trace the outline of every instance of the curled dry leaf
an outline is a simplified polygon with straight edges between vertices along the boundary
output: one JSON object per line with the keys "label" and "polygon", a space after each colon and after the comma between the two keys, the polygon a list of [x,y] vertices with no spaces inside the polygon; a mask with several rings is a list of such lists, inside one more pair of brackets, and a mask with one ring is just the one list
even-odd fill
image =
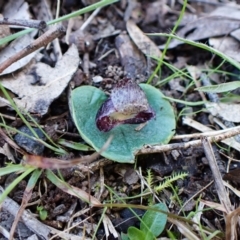
{"label": "curled dry leaf", "polygon": [[121,64],[128,77],[134,79],[138,78],[141,82],[146,80],[146,75],[148,71],[147,64],[146,60],[143,54],[136,46],[126,33],[121,33],[120,35],[116,37],[115,42],[116,48],[118,51],[121,60]]}
{"label": "curled dry leaf", "polygon": [[[34,37],[37,32],[38,31],[34,31],[21,37],[16,39],[3,49],[0,53],[0,64],[2,63],[10,57],[11,57],[21,50],[28,46],[34,39]],[[21,68],[29,63],[40,50],[39,48],[39,50],[32,53],[23,58],[18,61],[14,63],[3,71],[0,75],[3,75],[11,73]]]}
{"label": "curled dry leaf", "polygon": [[131,38],[137,46],[144,54],[148,56],[152,56],[158,58],[160,58],[162,53],[161,52],[155,43],[141,31],[141,29],[137,27],[135,23],[133,21],[129,20],[127,23],[127,29],[129,34]]}
{"label": "curled dry leaf", "polygon": [[146,122],[154,117],[155,113],[149,105],[147,99],[143,90],[139,87],[137,83],[128,78],[126,78],[121,81],[119,81],[117,85],[113,90],[111,96],[103,103],[98,112],[96,116],[96,124],[99,130],[105,132],[109,131],[116,126],[120,124],[137,124]]}

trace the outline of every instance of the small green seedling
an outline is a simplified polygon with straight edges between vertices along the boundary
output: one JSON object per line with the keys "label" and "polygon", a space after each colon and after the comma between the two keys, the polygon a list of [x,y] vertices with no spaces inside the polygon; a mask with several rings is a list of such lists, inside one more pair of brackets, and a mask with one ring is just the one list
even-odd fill
{"label": "small green seedling", "polygon": [[[160,235],[163,231],[165,227],[167,220],[167,215],[153,210],[148,210],[144,215],[141,220],[140,229],[139,229],[135,227],[129,227],[128,230],[127,234],[123,234],[122,232],[121,236],[122,240],[153,240]],[[165,204],[164,203],[160,203],[153,206],[151,207],[167,212],[168,210]]]}
{"label": "small green seedling", "polygon": [[44,206],[39,206],[38,205],[37,210],[39,214],[40,219],[42,220],[46,220],[47,216],[48,216],[48,212],[42,207]]}

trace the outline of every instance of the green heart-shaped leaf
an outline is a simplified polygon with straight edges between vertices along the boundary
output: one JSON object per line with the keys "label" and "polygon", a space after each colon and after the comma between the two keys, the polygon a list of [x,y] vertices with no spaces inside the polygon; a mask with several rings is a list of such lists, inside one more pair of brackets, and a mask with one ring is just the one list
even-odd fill
{"label": "green heart-shaped leaf", "polygon": [[169,102],[163,98],[163,94],[158,89],[146,84],[140,84],[140,86],[146,94],[149,104],[156,113],[156,117],[147,122],[145,126],[139,131],[135,130],[138,125],[134,124],[123,124],[118,126],[107,132],[103,132],[99,131],[96,125],[95,120],[98,111],[104,101],[108,98],[106,94],[97,88],[90,86],[84,86],[74,89],[71,94],[70,103],[70,108],[73,119],[78,130],[82,138],[98,152],[110,136],[111,135],[115,136],[107,150],[102,153],[102,156],[118,162],[133,163],[135,156],[134,154],[145,145],[164,144],[168,143],[172,137],[175,131],[175,118],[173,110]]}

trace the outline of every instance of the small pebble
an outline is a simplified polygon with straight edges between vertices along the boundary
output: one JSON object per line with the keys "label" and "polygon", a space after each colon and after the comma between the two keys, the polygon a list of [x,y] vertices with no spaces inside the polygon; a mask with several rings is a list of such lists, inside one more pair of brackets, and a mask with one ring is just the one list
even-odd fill
{"label": "small pebble", "polygon": [[[18,134],[15,135],[14,139],[18,145],[24,149],[28,152],[33,154],[40,155],[44,150],[44,145],[24,135],[18,133]],[[22,128],[21,126],[18,130],[32,137],[34,137],[34,136],[28,127],[24,126]],[[43,133],[37,128],[33,128],[33,129],[36,133],[40,139],[45,140],[45,137]]]}

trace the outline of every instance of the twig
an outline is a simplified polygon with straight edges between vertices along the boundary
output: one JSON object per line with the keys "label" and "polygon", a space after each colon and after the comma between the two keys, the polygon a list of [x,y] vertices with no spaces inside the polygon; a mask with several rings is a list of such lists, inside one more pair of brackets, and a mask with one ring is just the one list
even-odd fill
{"label": "twig", "polygon": [[[171,151],[177,149],[184,149],[192,147],[196,147],[202,145],[201,140],[195,140],[191,141],[182,143],[176,143],[164,145],[147,146],[141,149],[136,153],[137,155],[142,154],[156,153],[163,152]],[[228,132],[215,136],[208,137],[206,138],[210,141],[208,142],[218,142],[234,136],[238,134],[240,134],[240,127],[237,127]]]}
{"label": "twig", "polygon": [[13,56],[9,58],[0,65],[0,73],[1,73],[8,67],[15,62],[26,56],[40,48],[47,45],[48,43],[52,41],[56,38],[61,36],[65,31],[64,27],[60,26],[56,27],[58,28],[51,28],[32,43],[17,53]]}
{"label": "twig", "polygon": [[[23,214],[24,211],[27,206],[29,201],[31,198],[33,189],[35,185],[36,184],[34,184],[30,186],[28,185],[25,189],[25,191],[24,191],[21,205],[16,215],[11,227],[9,240],[13,240],[14,238],[14,236],[15,230],[20,219]],[[39,173],[41,173],[40,171]]]}
{"label": "twig", "polygon": [[172,140],[186,139],[195,138],[199,138],[205,136],[209,137],[212,136],[221,135],[219,134],[225,133],[230,131],[239,129],[240,127],[238,126],[236,127],[234,127],[221,130],[216,130],[218,131],[213,130],[207,131],[209,132],[197,133],[189,134],[177,135],[172,138]]}
{"label": "twig", "polygon": [[[21,219],[26,226],[33,232],[41,238],[39,239],[49,239],[50,232],[52,234],[61,234],[61,235],[64,239],[71,240],[73,236],[71,235],[48,226],[44,224],[35,218],[29,211],[25,210],[24,209]],[[20,207],[17,203],[7,196],[1,205],[1,209],[2,211],[6,211],[8,212],[15,217],[16,217]],[[0,186],[0,195],[3,193],[4,189]]]}
{"label": "twig", "polygon": [[208,160],[215,182],[216,188],[218,195],[219,199],[221,203],[226,209],[227,213],[230,213],[231,211],[231,203],[228,196],[225,188],[223,182],[222,177],[219,170],[214,154],[212,147],[208,138],[204,137],[201,141],[203,146],[206,157]]}
{"label": "twig", "polygon": [[[41,239],[48,239],[48,235],[50,234],[50,230],[47,225],[45,225],[36,219],[29,213],[25,210],[24,211],[21,217],[24,223],[28,228],[39,236],[40,236]],[[6,198],[1,205],[1,209],[8,212],[14,216],[15,218],[20,208],[19,206],[16,202],[11,199],[7,197]],[[2,194],[4,190],[1,186],[0,189],[0,194]]]}
{"label": "twig", "polygon": [[2,128],[0,128],[0,135],[4,140],[6,142],[14,149],[20,153],[22,154],[26,154],[25,153],[12,139],[8,137],[4,131],[3,132]]}
{"label": "twig", "polygon": [[[202,132],[208,132],[212,130],[212,129],[192,119],[188,117],[184,117],[183,120],[183,124],[185,124],[194,128]],[[240,151],[240,143],[236,142],[234,138],[229,138],[231,139],[226,139],[222,140],[222,142],[232,148],[237,149],[235,150]],[[236,128],[238,128],[237,126]]]}
{"label": "twig", "polygon": [[47,25],[45,21],[36,20],[28,19],[30,20],[22,19],[16,19],[2,18],[4,19],[0,19],[0,25],[13,25],[26,27],[40,29],[38,30],[43,30],[45,29]]}

